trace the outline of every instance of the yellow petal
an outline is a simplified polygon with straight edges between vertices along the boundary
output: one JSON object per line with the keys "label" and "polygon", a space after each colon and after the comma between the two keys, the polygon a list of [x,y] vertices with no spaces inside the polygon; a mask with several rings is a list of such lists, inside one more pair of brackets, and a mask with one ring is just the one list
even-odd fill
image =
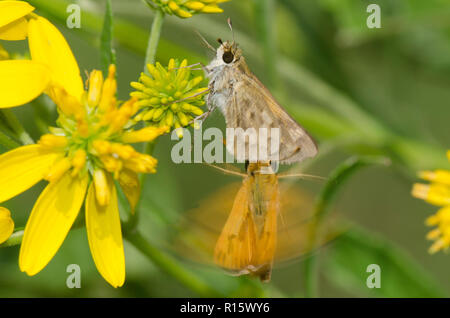
{"label": "yellow petal", "polygon": [[42,135],[38,142],[41,146],[47,149],[52,149],[54,148],[63,149],[67,146],[68,142],[67,136],[63,136],[51,134],[45,134],[43,135]]}
{"label": "yellow petal", "polygon": [[107,112],[111,110],[115,105],[115,98],[117,90],[117,82],[115,78],[116,70],[115,65],[111,64],[108,69],[108,76],[103,84],[102,91],[98,107],[103,112]]}
{"label": "yellow petal", "polygon": [[108,177],[110,196],[109,204],[105,206],[100,206],[96,200],[95,187],[92,182],[89,188],[86,203],[86,225],[90,250],[95,263],[98,270],[105,280],[114,287],[118,287],[122,286],[125,280],[125,261],[121,229],[116,190],[112,178]]}
{"label": "yellow petal", "polygon": [[125,132],[122,137],[122,141],[125,143],[132,143],[147,142],[152,141],[161,135],[169,131],[169,127],[163,126],[165,127],[149,127],[143,128],[139,130],[129,131]]}
{"label": "yellow petal", "polygon": [[11,217],[10,212],[9,210],[3,207],[0,207],[0,243],[2,243],[8,239],[11,235],[14,229],[14,223]]}
{"label": "yellow petal", "polygon": [[41,17],[29,20],[29,29],[28,31],[30,52],[33,60],[40,62],[46,65],[50,68],[52,76],[52,80],[62,87],[72,96],[80,100],[83,92],[83,84],[78,65],[76,60],[69,46],[64,37],[57,28],[46,19]]}
{"label": "yellow petal", "polygon": [[25,228],[24,235],[20,251],[19,260],[19,265],[20,269],[30,275],[34,275],[43,269],[54,256],[64,240],[74,221],[81,207],[84,200],[88,182],[88,178],[87,174],[84,178],[73,178],[67,173],[59,180],[48,185],[41,194],[34,206]]}
{"label": "yellow petal", "polygon": [[419,177],[425,180],[444,184],[450,185],[450,171],[441,169],[433,171],[423,171],[419,172]]}
{"label": "yellow petal", "polygon": [[93,107],[97,106],[100,100],[104,80],[103,77],[102,72],[98,70],[94,70],[90,73],[89,80],[89,87],[87,99],[88,101],[88,105],[93,108]]}
{"label": "yellow petal", "polygon": [[35,9],[26,2],[22,1],[0,1],[0,27],[2,27],[21,18],[30,13]]}
{"label": "yellow petal", "polygon": [[28,31],[28,24],[26,19],[22,17],[9,24],[2,27],[0,27],[0,40],[6,40],[13,41],[22,40],[26,39],[26,38]]}
{"label": "yellow petal", "polygon": [[205,5],[204,3],[197,1],[190,1],[186,3],[185,2],[185,6],[190,9],[193,10],[197,11],[202,9]]}
{"label": "yellow petal", "polygon": [[108,178],[106,172],[102,169],[98,169],[94,171],[93,178],[94,183],[96,192],[96,196],[98,204],[102,206],[104,206],[108,204],[110,199],[110,194],[111,192],[109,188],[110,185],[107,179]]}
{"label": "yellow petal", "polygon": [[171,1],[168,3],[168,7],[173,11],[175,11],[179,9],[179,7],[175,1]]}
{"label": "yellow petal", "polygon": [[130,205],[131,213],[134,214],[135,208],[139,200],[140,196],[140,184],[138,176],[135,172],[128,169],[123,169],[119,176],[119,183]]}
{"label": "yellow petal", "polygon": [[175,11],[175,14],[180,17],[183,18],[187,18],[192,17],[192,14],[187,11],[182,9],[179,9]]}
{"label": "yellow petal", "polygon": [[55,162],[55,163],[49,170],[49,171],[44,178],[46,180],[50,182],[55,182],[59,180],[72,166],[71,162],[67,157],[63,157],[63,158]]}
{"label": "yellow petal", "polygon": [[52,84],[46,92],[49,96],[55,103],[62,112],[67,116],[73,116],[77,119],[82,120],[85,116],[85,109],[81,104],[80,100],[70,94],[59,84],[53,81]]}
{"label": "yellow petal", "polygon": [[0,108],[12,107],[22,105],[27,103],[39,96],[46,88],[49,82],[50,76],[47,67],[39,63],[27,60],[4,60],[0,62]]}
{"label": "yellow petal", "polygon": [[208,13],[219,13],[223,12],[223,9],[222,9],[216,5],[208,5],[201,9],[201,12]]}
{"label": "yellow petal", "polygon": [[5,201],[21,193],[31,187],[38,182],[43,179],[48,170],[53,164],[62,154],[57,152],[49,151],[44,149],[39,145],[29,145],[27,146],[23,146],[8,152],[0,156],[0,202]]}

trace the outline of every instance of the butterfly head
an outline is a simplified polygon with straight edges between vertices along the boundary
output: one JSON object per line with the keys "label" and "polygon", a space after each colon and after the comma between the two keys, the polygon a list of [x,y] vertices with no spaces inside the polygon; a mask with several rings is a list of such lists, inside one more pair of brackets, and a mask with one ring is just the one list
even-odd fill
{"label": "butterfly head", "polygon": [[240,59],[242,54],[241,50],[239,49],[237,45],[234,41],[232,42],[228,41],[224,42],[220,39],[218,39],[218,41],[220,45],[216,52],[216,58],[219,63],[226,65],[232,65]]}

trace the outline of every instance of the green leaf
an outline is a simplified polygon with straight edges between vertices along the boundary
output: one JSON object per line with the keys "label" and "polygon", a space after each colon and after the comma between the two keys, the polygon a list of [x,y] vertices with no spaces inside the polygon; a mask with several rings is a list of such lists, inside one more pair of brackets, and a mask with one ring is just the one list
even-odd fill
{"label": "green leaf", "polygon": [[[379,297],[444,297],[448,296],[425,270],[403,250],[387,240],[367,232],[363,229],[351,227],[352,229],[343,234],[334,244],[326,263],[324,272],[329,280],[347,291],[358,293],[365,292],[368,296]],[[366,284],[367,279],[374,271],[365,272],[369,264],[376,264],[380,266],[380,288],[369,289]]]}
{"label": "green leaf", "polygon": [[328,179],[326,184],[319,195],[316,205],[315,215],[320,219],[324,218],[327,213],[329,208],[342,184],[356,171],[363,167],[371,165],[389,165],[390,163],[389,159],[382,157],[351,157],[336,168]]}
{"label": "green leaf", "polygon": [[115,64],[116,60],[115,53],[112,42],[113,40],[113,16],[111,4],[111,0],[106,0],[106,7],[104,19],[103,27],[101,35],[101,64],[103,72],[106,76],[108,72],[108,68],[110,64]]}
{"label": "green leaf", "polygon": [[0,145],[9,150],[12,149],[16,148],[20,146],[20,144],[18,143],[0,129]]}

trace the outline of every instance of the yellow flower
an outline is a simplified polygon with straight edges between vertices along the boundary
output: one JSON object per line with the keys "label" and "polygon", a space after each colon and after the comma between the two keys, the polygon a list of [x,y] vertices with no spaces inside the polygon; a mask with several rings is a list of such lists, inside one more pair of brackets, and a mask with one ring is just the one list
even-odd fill
{"label": "yellow flower", "polygon": [[[426,220],[426,224],[430,226],[435,226],[437,227],[428,233],[427,238],[434,241],[434,242],[430,248],[430,253],[434,253],[443,249],[448,249],[450,245],[450,170],[437,170],[433,171],[423,171],[418,174],[423,179],[432,183],[430,184],[422,184],[420,183],[414,184],[412,191],[412,195],[417,198],[423,199],[431,204],[441,207],[436,214],[431,216]],[[448,158],[450,161],[450,150],[446,153]]]}
{"label": "yellow flower", "polygon": [[30,275],[36,274],[46,266],[58,250],[75,220],[84,201],[86,225],[90,250],[97,268],[106,281],[115,287],[123,286],[125,277],[125,264],[115,179],[122,188],[133,210],[137,202],[139,191],[138,173],[154,173],[157,159],[136,151],[129,143],[151,141],[166,131],[166,127],[150,127],[135,131],[130,127],[131,119],[138,109],[135,97],[121,105],[116,99],[115,65],[110,65],[108,78],[104,79],[100,71],[90,72],[88,90],[84,91],[77,63],[66,41],[56,28],[43,18],[29,20],[30,55],[45,66],[50,74],[50,84],[45,91],[58,106],[59,114],[56,127],[50,129],[50,133],[42,136],[38,144],[20,147],[0,156],[0,203],[21,193],[43,179],[50,181],[35,203],[25,228],[19,259],[20,269]]}
{"label": "yellow flower", "polygon": [[205,87],[198,87],[203,80],[203,76],[193,76],[186,60],[183,60],[181,64],[171,59],[166,69],[158,61],[155,65],[147,64],[150,76],[142,73],[138,82],[132,82],[131,86],[137,90],[129,95],[139,100],[137,104],[141,111],[135,118],[136,121],[144,121],[151,125],[173,127],[177,128],[186,126],[197,116],[201,115],[204,112],[199,108],[205,104],[203,97],[209,88]]}
{"label": "yellow flower", "polygon": [[10,212],[9,210],[3,207],[0,207],[0,244],[6,241],[11,235],[14,229],[14,223],[11,217]]}
{"label": "yellow flower", "polygon": [[192,17],[193,14],[202,13],[220,13],[224,11],[217,5],[230,0],[150,0],[162,10],[166,13],[170,14],[174,14],[182,18],[187,18]]}

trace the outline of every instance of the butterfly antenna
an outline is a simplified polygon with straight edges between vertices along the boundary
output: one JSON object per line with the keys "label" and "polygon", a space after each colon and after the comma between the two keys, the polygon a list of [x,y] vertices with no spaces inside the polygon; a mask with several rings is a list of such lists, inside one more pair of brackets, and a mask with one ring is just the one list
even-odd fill
{"label": "butterfly antenna", "polygon": [[242,177],[246,177],[248,175],[237,171],[220,167],[219,166],[204,162],[205,165],[218,170],[225,174],[238,176]]}
{"label": "butterfly antenna", "polygon": [[279,173],[278,178],[282,179],[285,178],[292,178],[296,177],[297,178],[308,179],[319,180],[323,180],[321,181],[327,180],[327,178],[319,176],[307,174],[299,173],[295,173],[291,174],[280,174]]}
{"label": "butterfly antenna", "polygon": [[229,27],[232,33],[233,45],[234,46],[236,42],[235,41],[235,36],[232,24],[231,18],[228,18],[227,21]]}
{"label": "butterfly antenna", "polygon": [[202,41],[206,46],[206,47],[214,52],[216,52],[216,49],[202,36],[204,35],[201,35],[199,31],[195,30],[196,34],[199,36]]}

